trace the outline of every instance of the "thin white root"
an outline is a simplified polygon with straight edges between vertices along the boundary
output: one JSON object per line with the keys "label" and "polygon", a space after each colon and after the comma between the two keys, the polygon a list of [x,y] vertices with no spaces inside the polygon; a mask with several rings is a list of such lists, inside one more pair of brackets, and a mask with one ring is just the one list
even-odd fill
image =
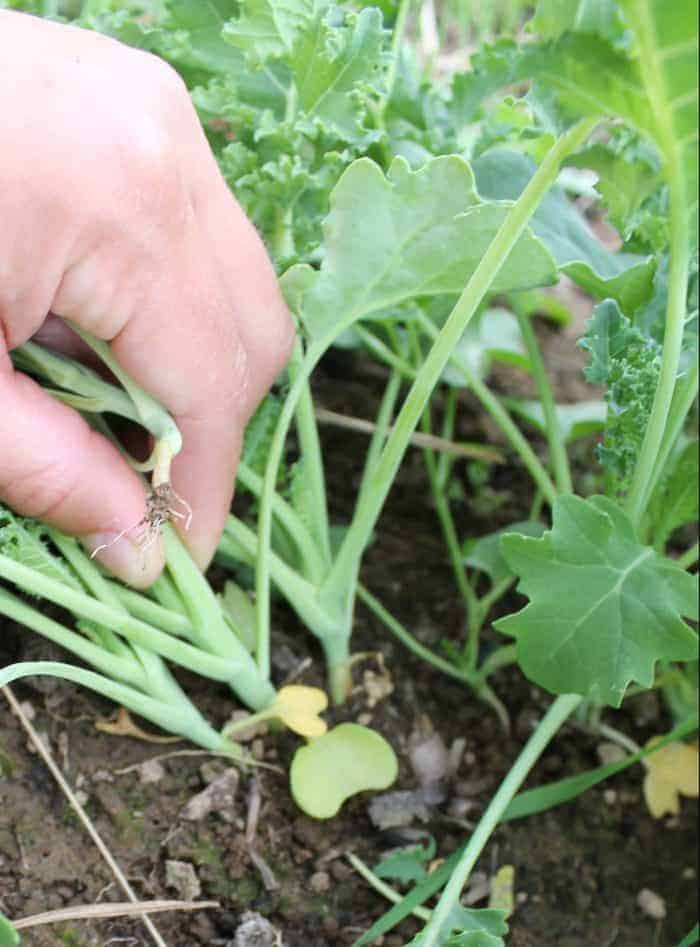
{"label": "thin white root", "polygon": [[[121,531],[110,542],[99,545],[90,555],[91,560],[100,552],[112,546],[134,529],[140,530],[136,542],[137,546],[144,554],[160,536],[162,527],[167,523],[174,520],[183,521],[185,530],[189,531],[193,517],[193,510],[186,500],[174,491],[170,483],[162,483],[152,488],[147,497],[145,514],[139,522]],[[183,509],[179,510],[175,508],[175,504],[179,504]]]}
{"label": "thin white root", "polygon": [[96,557],[102,550],[109,548],[114,545],[133,529],[140,525],[140,522],[123,530],[114,537],[110,542],[99,545],[92,551],[89,558],[92,559]]}

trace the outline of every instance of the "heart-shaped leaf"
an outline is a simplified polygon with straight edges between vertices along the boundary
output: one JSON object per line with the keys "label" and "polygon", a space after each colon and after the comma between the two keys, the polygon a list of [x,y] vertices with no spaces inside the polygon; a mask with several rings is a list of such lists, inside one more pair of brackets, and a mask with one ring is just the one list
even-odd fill
{"label": "heart-shaped leaf", "polygon": [[393,750],[386,740],[374,730],[352,723],[344,723],[299,749],[294,758],[290,772],[291,791],[296,802],[305,813],[317,819],[325,819],[334,816],[349,797],[363,791],[387,789],[397,777],[398,763]]}

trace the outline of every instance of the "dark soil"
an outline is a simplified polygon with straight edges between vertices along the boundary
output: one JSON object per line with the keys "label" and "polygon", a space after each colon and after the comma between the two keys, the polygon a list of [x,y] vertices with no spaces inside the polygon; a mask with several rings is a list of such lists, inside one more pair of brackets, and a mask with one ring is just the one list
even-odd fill
{"label": "dark soil", "polygon": [[[368,797],[355,798],[334,820],[318,823],[302,815],[290,799],[285,775],[266,769],[242,773],[233,810],[212,814],[197,823],[179,817],[186,802],[226,765],[203,754],[164,758],[158,782],[142,783],[139,772],[119,773],[126,767],[186,746],[159,746],[97,732],[94,722],[114,709],[92,694],[62,683],[17,684],[13,691],[35,711],[34,725],[45,735],[71,784],[82,792],[88,813],[142,899],[177,897],[166,885],[166,860],[190,863],[201,886],[201,897],[219,901],[222,909],[155,917],[155,922],[170,947],[255,943],[234,938],[244,911],[258,911],[277,928],[286,947],[350,945],[388,906],[349,866],[344,853],[353,852],[373,866],[388,849],[432,835],[442,858],[463,842],[551,699],[510,668],[493,678],[493,687],[508,709],[513,727],[507,736],[492,712],[458,684],[414,658],[360,606],[357,616],[353,650],[371,653],[354,671],[358,689],[345,707],[328,718],[368,721],[390,740],[401,760],[398,789],[417,788],[406,750],[412,730],[429,722],[449,748],[458,737],[467,742],[446,799],[408,827],[378,831],[368,818]],[[514,865],[516,901],[508,944],[516,947],[674,947],[697,920],[697,805],[685,798],[680,817],[653,821],[642,799],[642,767],[635,767],[563,807],[499,828],[477,867],[476,881],[506,864]],[[109,871],[6,706],[0,750],[0,909],[12,919],[67,905],[124,900]],[[364,566],[363,581],[425,644],[437,649],[441,640],[461,641],[463,614],[427,491],[420,452],[409,453]],[[480,494],[454,506],[461,535],[479,535],[528,514],[530,482],[515,466],[495,468]],[[370,418],[381,383],[376,373],[336,357],[327,362],[317,389],[323,406]],[[38,927],[22,936],[26,945],[150,944],[150,939],[137,919]],[[349,516],[366,436],[324,427],[334,519],[341,521]],[[597,766],[599,739],[570,724],[560,732],[526,783],[532,786]],[[320,652],[285,607],[276,606],[275,677],[280,682],[312,653],[314,663],[302,667],[298,681],[322,685]],[[655,694],[630,699],[620,713],[607,712],[606,720],[641,744],[671,724]],[[232,710],[227,691],[182,673],[181,680],[211,720],[222,723]],[[279,887],[269,891],[248,852],[244,829],[255,784],[263,796],[256,845]],[[290,735],[267,736],[256,748],[268,763],[286,766],[298,742]],[[394,690],[374,707],[362,682],[366,671],[382,672],[372,654],[380,650]],[[1,621],[0,660],[15,660],[25,652],[28,633]],[[466,439],[485,435],[476,404],[464,399],[460,435]],[[647,888],[665,900],[666,919],[654,920],[642,913],[636,897]],[[560,400],[576,400],[580,374],[571,363],[558,374]],[[409,920],[381,941],[385,947],[401,947],[419,927]],[[553,348],[562,347],[562,337],[546,330]]]}

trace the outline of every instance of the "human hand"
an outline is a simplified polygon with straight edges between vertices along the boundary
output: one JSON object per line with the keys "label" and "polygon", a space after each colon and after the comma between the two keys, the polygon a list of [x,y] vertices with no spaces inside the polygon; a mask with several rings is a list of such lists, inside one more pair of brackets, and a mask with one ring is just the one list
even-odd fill
{"label": "human hand", "polygon": [[[221,177],[186,90],[176,73],[161,60],[101,35],[7,11],[0,11],[0,422],[0,498],[19,513],[41,519],[81,539],[91,551],[140,521],[145,509],[145,486],[112,444],[92,430],[79,415],[12,368],[8,352],[37,333],[55,331],[49,312],[65,317],[104,340],[130,375],[172,413],[183,435],[183,448],[171,467],[173,488],[195,511],[185,540],[202,568],[212,557],[228,511],[245,422],[287,359],[293,339],[292,324],[263,245]],[[140,587],[152,583],[163,565],[160,541],[143,553],[128,536],[100,552],[99,558],[120,577]]]}

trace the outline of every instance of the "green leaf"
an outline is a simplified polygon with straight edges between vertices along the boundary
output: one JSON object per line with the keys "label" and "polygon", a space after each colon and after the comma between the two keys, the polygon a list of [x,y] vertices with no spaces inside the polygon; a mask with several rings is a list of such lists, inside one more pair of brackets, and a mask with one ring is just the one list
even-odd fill
{"label": "green leaf", "polygon": [[677,946],[678,947],[691,947],[699,942],[700,942],[700,925],[696,923],[692,930],[685,936]]}
{"label": "green leaf", "polygon": [[[566,443],[598,433],[604,428],[607,411],[606,404],[598,399],[570,404],[555,404],[555,411],[559,428]],[[541,434],[546,435],[547,427],[541,402],[508,397],[503,399],[504,403],[513,413],[517,414],[535,427]]]}
{"label": "green leaf", "polygon": [[519,521],[476,540],[467,540],[463,546],[463,559],[464,563],[487,574],[494,584],[514,574],[502,554],[500,546],[501,538],[507,534],[516,534],[532,537],[541,537],[546,528],[542,523],[535,521]]}
{"label": "green leaf", "polygon": [[393,783],[398,773],[398,764],[393,749],[379,733],[351,722],[339,725],[321,737],[314,739],[296,752],[290,770],[291,792],[296,802],[305,813],[317,819],[325,819],[333,817],[349,797],[363,791],[385,789]]}
{"label": "green leaf", "polygon": [[239,8],[237,0],[167,0],[167,17],[165,35],[165,52],[176,59],[179,64],[201,68],[214,73],[227,73],[240,70],[242,65],[242,55],[222,39],[223,28],[230,19],[237,15]]}
{"label": "green leaf", "polygon": [[698,451],[700,444],[697,438],[689,442],[680,452],[672,464],[669,474],[658,486],[650,503],[649,512],[653,533],[653,544],[655,548],[662,549],[676,528],[697,521],[699,480],[698,467]]}
{"label": "green leaf", "polygon": [[[551,189],[537,208],[530,225],[532,230],[550,250],[560,268],[585,290],[598,298],[611,297],[618,300],[624,311],[633,311],[651,296],[655,266],[653,258],[608,251],[594,235],[561,189],[556,187]],[[477,159],[473,167],[478,192],[484,198],[496,200],[517,199],[528,183],[536,168],[534,161],[526,155],[504,149],[495,149]]]}
{"label": "green leaf", "polygon": [[617,152],[607,145],[595,144],[568,158],[565,165],[589,169],[597,173],[598,177],[596,188],[608,210],[608,218],[625,240],[628,236],[635,217],[642,205],[659,186],[658,162],[654,162],[649,146],[643,147],[640,143],[636,148]]}
{"label": "green leaf", "polygon": [[689,209],[692,215],[697,215],[698,129],[697,125],[698,9],[695,0],[684,0],[671,4],[664,0],[620,0],[632,36],[631,57],[595,36],[569,32],[552,44],[527,47],[519,75],[538,79],[556,93],[561,104],[575,115],[596,115],[620,118],[655,142],[664,160],[666,174],[680,175],[684,178]]}
{"label": "green leaf", "polygon": [[[508,926],[505,921],[505,912],[498,909],[470,909],[458,904],[439,933],[441,947],[506,947],[502,935],[508,933]],[[419,933],[406,947],[421,947],[424,941],[423,934]]]}
{"label": "green leaf", "polygon": [[[381,12],[375,8],[365,8],[355,16],[348,16],[346,26],[331,25],[328,17],[315,16],[295,47],[291,65],[297,89],[300,108],[310,117],[322,121],[327,129],[335,131],[348,142],[367,135],[359,125],[364,110],[358,110],[357,90],[378,92],[381,84],[384,62],[382,50],[385,36]],[[369,140],[378,136],[373,134]]]}
{"label": "green leaf", "polygon": [[531,28],[543,39],[558,39],[564,32],[572,31],[595,34],[612,42],[622,39],[625,31],[625,25],[617,0],[538,0],[536,13],[531,22]]}
{"label": "green leaf", "polygon": [[434,839],[431,837],[426,849],[419,845],[402,848],[393,852],[381,860],[374,868],[374,873],[378,877],[396,881],[402,884],[419,881],[426,877],[426,870],[425,866],[435,855],[436,848]]}
{"label": "green leaf", "polygon": [[515,535],[502,538],[501,549],[511,569],[520,577],[519,590],[531,600],[525,608],[494,623],[497,630],[517,638],[518,660],[525,674],[537,684],[555,693],[578,693],[618,707],[631,680],[645,687],[652,686],[656,660],[693,660],[697,653],[697,636],[680,616],[696,616],[697,579],[651,549],[638,544],[628,517],[609,499],[598,496],[586,500],[570,495],[559,497],[553,509],[553,528],[538,540]]}
{"label": "green leaf", "polygon": [[661,344],[648,337],[622,314],[614,300],[606,300],[595,308],[592,319],[588,323],[585,337],[579,341],[579,346],[591,352],[591,361],[584,374],[589,381],[606,384],[605,401],[608,407],[604,439],[597,451],[599,459],[612,478],[611,489],[619,492],[626,488],[636,464],[651,412],[657,386],[661,359]]}
{"label": "green leaf", "polygon": [[224,24],[222,34],[225,40],[243,52],[253,67],[261,66],[267,59],[280,57],[290,54],[298,38],[314,18],[320,19],[329,5],[323,0],[243,0],[238,4],[241,16]]}
{"label": "green leaf", "polygon": [[[459,156],[434,158],[414,173],[404,159],[395,158],[386,177],[375,163],[368,159],[353,161],[331,193],[331,211],[324,225],[326,252],[320,271],[294,267],[281,280],[285,288],[291,280],[304,326],[312,336],[341,333],[357,320],[415,297],[461,292],[509,210],[509,203],[477,203],[470,166]],[[548,251],[527,231],[512,251],[491,288],[495,292],[545,285],[555,280],[556,270]],[[302,275],[305,289],[299,288]]]}
{"label": "green leaf", "polygon": [[567,802],[586,792],[594,786],[640,761],[667,745],[681,740],[698,729],[698,715],[694,715],[653,744],[646,747],[620,761],[598,767],[585,772],[521,792],[513,799],[502,817],[502,822],[531,816]]}
{"label": "green leaf", "polygon": [[45,540],[45,528],[41,523],[17,517],[0,504],[0,552],[17,562],[51,578],[56,579],[76,590],[82,590],[82,586],[62,558],[52,553]]}
{"label": "green leaf", "polygon": [[17,947],[20,943],[20,935],[5,915],[0,913],[0,947]]}

